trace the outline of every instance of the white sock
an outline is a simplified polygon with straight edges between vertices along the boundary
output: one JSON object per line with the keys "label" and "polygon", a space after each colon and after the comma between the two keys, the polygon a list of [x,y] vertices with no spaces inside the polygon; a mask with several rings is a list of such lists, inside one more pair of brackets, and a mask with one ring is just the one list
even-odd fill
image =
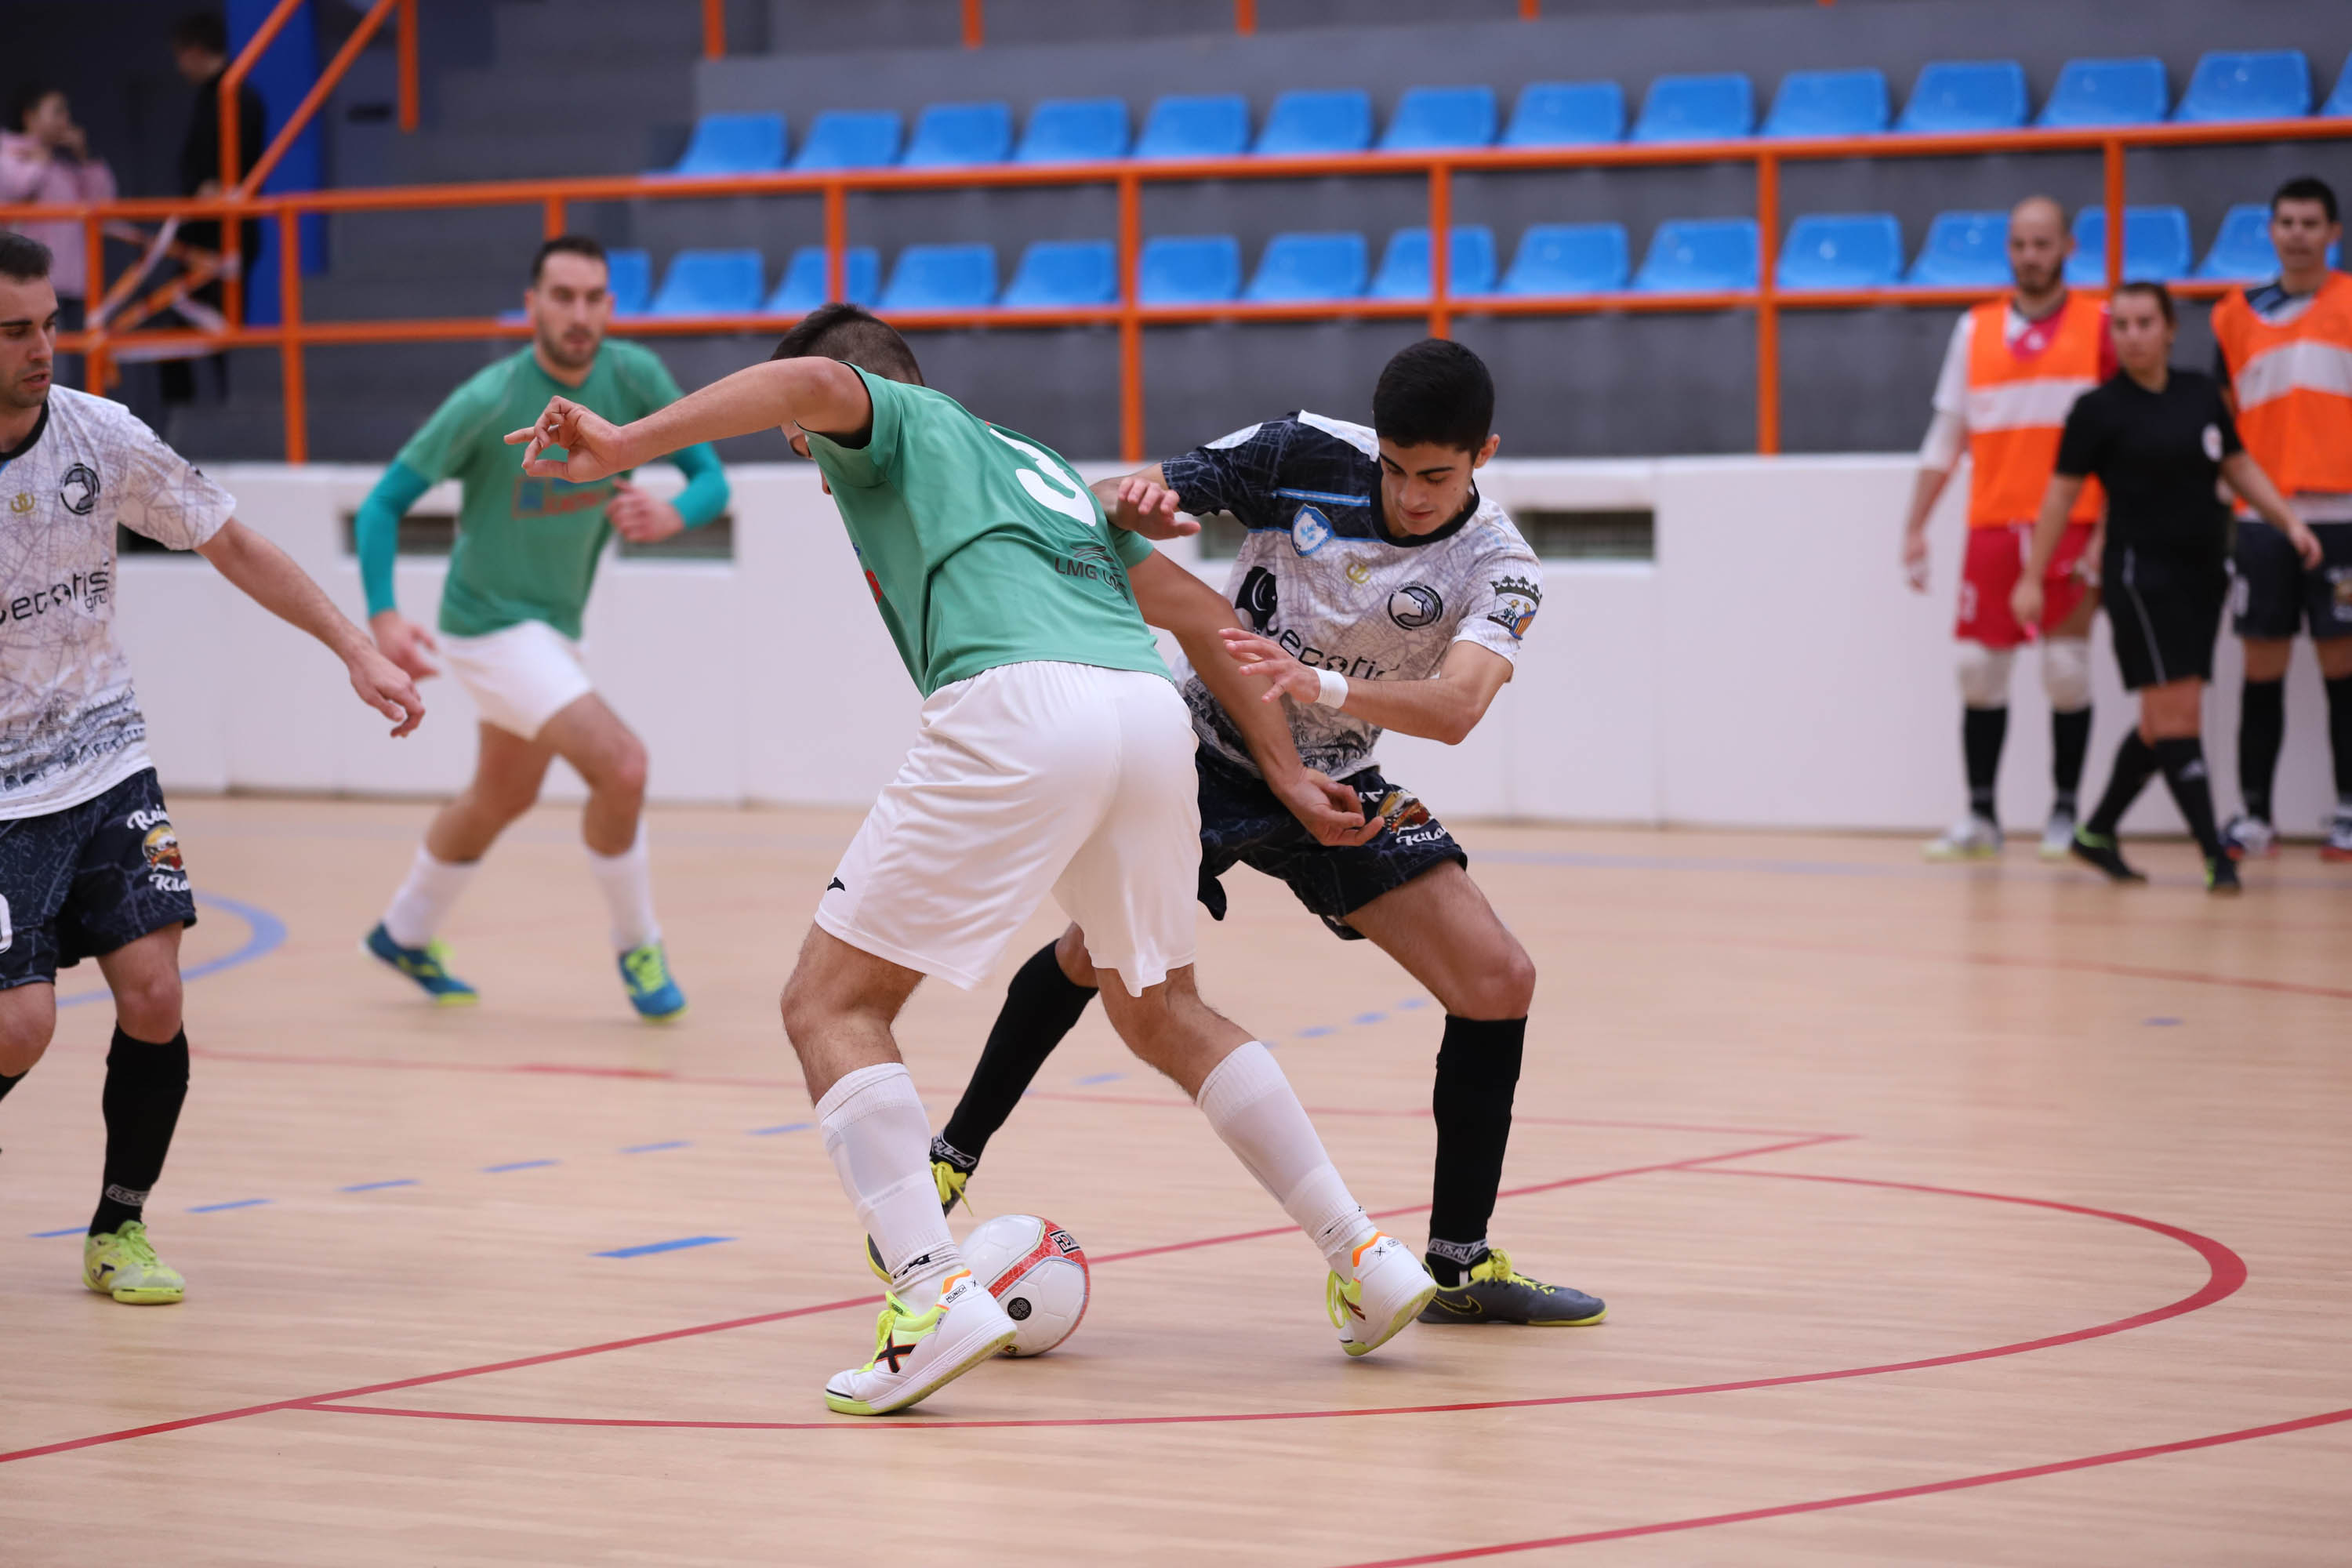
{"label": "white sock", "polygon": [[938,1200],[929,1162],[930,1132],[926,1114],[906,1067],[895,1062],[866,1067],[845,1076],[829,1089],[815,1108],[828,1154],[855,1208],[891,1274],[891,1291],[916,1311],[927,1310],[941,1279],[961,1261]]}
{"label": "white sock", "polygon": [[1340,1178],[1285,1075],[1264,1043],[1252,1040],[1235,1049],[1208,1075],[1195,1101],[1218,1134],[1321,1251],[1332,1268],[1353,1279],[1350,1253],[1372,1226]]}
{"label": "white sock", "polygon": [[615,952],[627,952],[658,940],[660,929],[654,911],[646,836],[641,824],[633,846],[617,856],[605,857],[591,849],[586,852],[591,870],[608,906],[612,940]]}
{"label": "white sock", "polygon": [[410,872],[382,919],[390,939],[404,947],[424,947],[433,939],[479,866],[479,862],[441,862],[420,844]]}

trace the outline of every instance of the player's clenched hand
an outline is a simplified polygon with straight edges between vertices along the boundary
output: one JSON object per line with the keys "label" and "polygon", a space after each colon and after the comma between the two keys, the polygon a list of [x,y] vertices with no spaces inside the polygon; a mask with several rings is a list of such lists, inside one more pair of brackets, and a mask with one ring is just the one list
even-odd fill
{"label": "player's clenched hand", "polygon": [[364,702],[396,722],[391,732],[394,738],[404,737],[417,728],[425,714],[424,701],[408,675],[375,647],[363,645],[352,650],[346,661],[352,689]]}
{"label": "player's clenched hand", "polygon": [[[508,445],[526,445],[523,468],[527,474],[583,483],[610,476],[632,466],[620,458],[619,430],[607,420],[583,406],[559,396],[552,398],[533,426],[509,433],[504,438]],[[561,447],[568,456],[560,463],[541,456],[550,447]]]}
{"label": "player's clenched hand", "polygon": [[1147,538],[1162,541],[1192,536],[1200,532],[1199,521],[1179,516],[1178,498],[1171,489],[1132,474],[1121,480],[1106,511],[1110,523]]}
{"label": "player's clenched hand", "polygon": [[2297,519],[2295,528],[2286,536],[2306,569],[2318,571],[2325,563],[2324,547],[2312,530]]}
{"label": "player's clenched hand", "polygon": [[2041,626],[2044,606],[2044,592],[2042,582],[2029,575],[2017,584],[2011,595],[2011,610],[2019,626],[2031,630]]}
{"label": "player's clenched hand", "polygon": [[1385,830],[1385,819],[1375,817],[1367,823],[1357,791],[1315,770],[1303,768],[1282,779],[1268,779],[1269,787],[1318,843],[1334,847],[1363,844]]}
{"label": "player's clenched hand", "polygon": [[1914,592],[1926,593],[1929,585],[1929,550],[1924,531],[1906,530],[1903,542],[1902,562],[1906,578]]}
{"label": "player's clenched hand", "polygon": [[1232,626],[1221,629],[1228,653],[1241,665],[1241,674],[1266,678],[1272,685],[1262,700],[1269,702],[1285,694],[1302,703],[1312,703],[1320,693],[1321,684],[1318,672],[1297,660],[1281,646],[1263,637]]}
{"label": "player's clenched hand", "polygon": [[420,680],[436,676],[441,672],[428,656],[437,649],[437,642],[429,631],[402,616],[397,610],[385,610],[371,617],[370,626],[379,651],[408,676]]}
{"label": "player's clenched hand", "polygon": [[624,539],[634,543],[652,543],[674,537],[687,526],[674,505],[656,498],[625,479],[615,482],[615,494],[605,509],[607,520]]}

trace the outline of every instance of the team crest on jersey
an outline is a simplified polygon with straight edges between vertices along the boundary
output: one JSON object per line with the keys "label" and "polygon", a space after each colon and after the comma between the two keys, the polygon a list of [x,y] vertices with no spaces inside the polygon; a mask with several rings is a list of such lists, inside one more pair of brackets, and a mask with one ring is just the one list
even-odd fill
{"label": "team crest on jersey", "polygon": [[1443,597],[1433,589],[1424,584],[1410,584],[1396,590],[1389,596],[1388,612],[1392,622],[1402,629],[1417,630],[1432,625],[1440,619],[1444,612]]}
{"label": "team crest on jersey", "polygon": [[1333,537],[1334,530],[1327,518],[1313,505],[1305,505],[1296,514],[1291,531],[1295,552],[1302,555],[1311,555]]}
{"label": "team crest on jersey", "polygon": [[11,500],[10,509],[13,513],[21,515],[32,511],[36,504],[34,497],[28,492],[19,492]]}
{"label": "team crest on jersey", "polygon": [[1496,606],[1486,616],[1487,620],[1503,627],[1516,639],[1522,638],[1538,612],[1541,596],[1539,589],[1532,580],[1507,577],[1491,584],[1496,595]]}
{"label": "team crest on jersey", "polygon": [[87,464],[76,462],[68,468],[60,481],[59,499],[68,510],[78,516],[89,515],[96,505],[101,487],[98,473]]}
{"label": "team crest on jersey", "polygon": [[1270,630],[1278,610],[1278,584],[1274,574],[1262,567],[1251,567],[1235,599],[1235,606],[1249,618],[1254,631],[1263,634]]}

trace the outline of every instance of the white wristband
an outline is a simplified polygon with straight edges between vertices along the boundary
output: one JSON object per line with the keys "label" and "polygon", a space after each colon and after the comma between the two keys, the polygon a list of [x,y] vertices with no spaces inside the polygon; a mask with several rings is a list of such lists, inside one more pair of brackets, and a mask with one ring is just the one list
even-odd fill
{"label": "white wristband", "polygon": [[1349,689],[1349,683],[1346,678],[1334,670],[1324,668],[1318,671],[1320,689],[1315,700],[1316,704],[1338,710],[1345,703]]}

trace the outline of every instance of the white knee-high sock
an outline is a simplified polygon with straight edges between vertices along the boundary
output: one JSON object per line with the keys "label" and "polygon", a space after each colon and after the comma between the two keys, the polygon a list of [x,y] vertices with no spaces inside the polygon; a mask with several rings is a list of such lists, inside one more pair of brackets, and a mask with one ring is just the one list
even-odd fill
{"label": "white knee-high sock", "polygon": [[815,1106],[826,1149],[846,1193],[891,1274],[891,1290],[917,1312],[928,1310],[940,1280],[961,1262],[940,1207],[929,1163],[930,1129],[908,1068],[895,1062],[863,1068],[840,1079]]}
{"label": "white knee-high sock", "polygon": [[1323,1254],[1331,1268],[1352,1278],[1349,1254],[1373,1227],[1335,1169],[1301,1104],[1266,1046],[1254,1039],[1234,1049],[1204,1080],[1196,1102],[1214,1130]]}
{"label": "white knee-high sock", "polygon": [[586,852],[592,872],[609,909],[612,942],[616,952],[628,952],[657,940],[661,931],[654,911],[646,834],[641,824],[632,847],[616,856],[603,856],[591,849]]}
{"label": "white knee-high sock", "polygon": [[411,869],[382,919],[386,931],[394,942],[404,947],[423,947],[434,938],[478,868],[479,862],[443,862],[420,845]]}

